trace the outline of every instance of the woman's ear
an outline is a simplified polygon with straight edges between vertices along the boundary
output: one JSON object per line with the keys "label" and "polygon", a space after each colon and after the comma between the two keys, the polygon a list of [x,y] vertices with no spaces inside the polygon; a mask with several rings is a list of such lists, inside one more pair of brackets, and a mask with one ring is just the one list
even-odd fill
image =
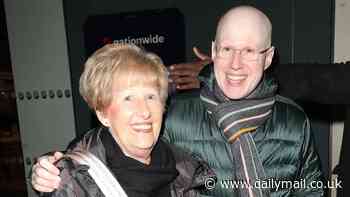
{"label": "woman's ear", "polygon": [[106,116],[104,112],[99,111],[95,111],[98,119],[101,123],[103,125],[106,127],[110,127],[110,123],[108,118]]}

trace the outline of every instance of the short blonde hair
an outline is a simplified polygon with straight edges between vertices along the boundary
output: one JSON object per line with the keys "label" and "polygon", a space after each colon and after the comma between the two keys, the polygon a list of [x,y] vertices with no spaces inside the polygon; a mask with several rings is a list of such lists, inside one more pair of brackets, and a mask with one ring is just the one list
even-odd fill
{"label": "short blonde hair", "polygon": [[84,70],[80,78],[80,88],[79,86],[80,93],[91,109],[98,111],[102,111],[111,104],[113,94],[112,89],[113,80],[116,78],[119,81],[123,81],[127,80],[128,85],[135,84],[148,84],[156,86],[158,90],[164,106],[168,95],[168,73],[160,57],[153,53],[148,52],[132,44],[108,44],[97,50],[93,55],[89,57],[85,64]]}

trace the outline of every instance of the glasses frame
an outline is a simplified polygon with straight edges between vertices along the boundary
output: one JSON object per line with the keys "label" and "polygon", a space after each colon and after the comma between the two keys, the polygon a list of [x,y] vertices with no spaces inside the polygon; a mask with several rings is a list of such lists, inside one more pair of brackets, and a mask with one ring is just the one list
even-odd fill
{"label": "glasses frame", "polygon": [[[254,61],[258,60],[260,54],[261,55],[265,53],[270,50],[274,46],[270,46],[265,49],[259,51],[255,51],[257,55],[257,57],[253,59],[248,59],[243,57],[242,55],[242,51],[247,49],[235,49],[231,47],[219,47],[219,46],[215,44],[215,48],[217,56],[221,58],[226,59],[232,58],[235,53],[236,55],[236,52],[239,52],[240,58],[241,58],[246,61]],[[227,57],[223,57],[220,55],[218,54],[220,54],[219,50],[223,49],[221,48],[228,48],[232,49],[233,52],[232,55],[231,55]]]}

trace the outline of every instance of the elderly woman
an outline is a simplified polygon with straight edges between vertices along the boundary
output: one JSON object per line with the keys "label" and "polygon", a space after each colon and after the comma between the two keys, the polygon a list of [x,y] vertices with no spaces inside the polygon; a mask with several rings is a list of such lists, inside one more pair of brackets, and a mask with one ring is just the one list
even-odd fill
{"label": "elderly woman", "polygon": [[[67,149],[68,155],[76,152],[89,151],[106,165],[129,197],[197,196],[195,188],[204,184],[204,177],[214,177],[213,172],[203,163],[193,159],[188,155],[172,148],[166,143],[159,139],[164,108],[168,92],[168,84],[167,71],[159,57],[143,50],[134,45],[123,45],[109,44],[98,50],[86,61],[84,71],[80,79],[80,93],[91,109],[95,111],[98,118],[103,126],[88,132]],[[66,156],[56,164],[61,170],[61,179],[59,187],[55,191],[51,192],[51,196],[86,196],[86,192],[91,196],[102,196],[101,191],[87,172],[87,168]],[[40,177],[34,175],[44,168],[39,163],[33,167],[34,171],[32,178],[33,188],[44,192]]]}

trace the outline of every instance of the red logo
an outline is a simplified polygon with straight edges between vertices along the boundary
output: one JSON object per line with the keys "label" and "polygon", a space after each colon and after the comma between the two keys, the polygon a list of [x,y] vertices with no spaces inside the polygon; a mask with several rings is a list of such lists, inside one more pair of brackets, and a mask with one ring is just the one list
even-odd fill
{"label": "red logo", "polygon": [[103,45],[108,44],[112,44],[113,42],[112,38],[108,37],[104,37],[102,40]]}

